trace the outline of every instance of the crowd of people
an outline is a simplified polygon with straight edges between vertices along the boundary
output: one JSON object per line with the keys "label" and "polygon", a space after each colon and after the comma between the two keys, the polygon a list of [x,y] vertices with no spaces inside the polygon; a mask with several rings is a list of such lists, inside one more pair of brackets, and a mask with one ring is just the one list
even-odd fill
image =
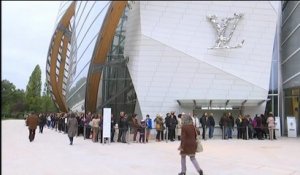
{"label": "crowd of people", "polygon": [[259,115],[257,115],[252,119],[250,115],[246,115],[244,116],[240,114],[239,114],[237,118],[235,120],[231,113],[226,113],[222,116],[220,121],[219,124],[222,130],[222,135],[223,139],[232,139],[232,132],[234,129],[234,125],[236,125],[237,133],[237,139],[244,139],[244,140],[256,138],[260,140],[267,139],[269,138],[271,140],[276,139],[275,132],[275,118],[272,112],[270,112],[267,117],[263,114]]}
{"label": "crowd of people", "polygon": [[[125,112],[120,112],[118,119],[111,114],[111,131],[110,142],[118,142],[127,143],[129,139],[128,137],[128,133],[133,134],[132,142],[148,143],[151,132],[155,134],[155,140],[158,142],[166,140],[173,141],[181,139],[181,114],[176,116],[175,112],[167,113],[164,118],[162,114],[157,114],[153,121],[148,114],[144,120],[136,114],[134,114],[129,117]],[[235,118],[230,112],[224,113],[219,122],[219,125],[222,131],[222,139],[232,139],[234,129],[237,129],[237,139],[252,139],[256,138],[260,140],[265,139],[276,139],[275,132],[275,119],[273,114],[270,112],[266,118],[264,114],[257,115],[252,119],[250,115],[240,115]],[[77,122],[76,135],[83,135],[85,139],[90,139],[94,142],[102,142],[103,124],[103,118],[102,114],[89,112],[88,114],[81,113],[44,113],[38,114],[37,118],[38,120],[39,132],[43,133],[44,126],[62,133],[68,133],[68,122],[71,117],[71,114],[73,114]],[[193,125],[201,131],[202,138],[204,140],[213,138],[216,125],[214,114],[205,112],[201,117],[199,116],[189,114],[193,121]],[[118,135],[115,137],[116,130]]]}

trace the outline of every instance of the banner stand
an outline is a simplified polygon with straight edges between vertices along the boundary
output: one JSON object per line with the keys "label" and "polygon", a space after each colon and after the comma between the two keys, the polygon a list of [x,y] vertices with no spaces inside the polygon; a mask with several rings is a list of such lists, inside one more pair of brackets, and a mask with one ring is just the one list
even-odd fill
{"label": "banner stand", "polygon": [[105,144],[106,143],[105,141],[107,138],[107,142],[109,144],[110,144],[111,132],[111,108],[103,108],[103,124],[102,139],[102,144]]}

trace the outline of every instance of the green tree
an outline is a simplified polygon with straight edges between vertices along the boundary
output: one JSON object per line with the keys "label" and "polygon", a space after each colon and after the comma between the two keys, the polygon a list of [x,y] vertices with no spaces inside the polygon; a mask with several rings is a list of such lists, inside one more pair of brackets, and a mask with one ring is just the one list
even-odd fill
{"label": "green tree", "polygon": [[42,111],[45,112],[57,112],[57,109],[50,95],[50,91],[47,84],[47,80],[44,85],[42,100]]}
{"label": "green tree", "polygon": [[21,113],[25,111],[26,109],[25,94],[24,90],[17,89],[13,95],[14,102],[11,107],[12,111],[12,113]]}
{"label": "green tree", "polygon": [[15,85],[7,80],[2,80],[1,82],[2,90],[1,95],[2,93],[1,104],[2,112],[2,116],[5,115],[10,115],[11,111],[11,104],[13,101],[12,95],[15,91],[16,88]]}
{"label": "green tree", "polygon": [[28,106],[28,110],[30,111],[41,112],[41,70],[39,65],[37,65],[31,75],[29,79],[29,81],[26,88],[26,91],[25,95],[26,103]]}
{"label": "green tree", "polygon": [[15,85],[7,80],[2,80],[1,84],[2,88],[2,94],[1,105],[2,111],[1,116],[4,117],[9,117],[13,116],[13,117],[23,113],[26,108],[25,97],[25,95],[24,90],[16,89]]}

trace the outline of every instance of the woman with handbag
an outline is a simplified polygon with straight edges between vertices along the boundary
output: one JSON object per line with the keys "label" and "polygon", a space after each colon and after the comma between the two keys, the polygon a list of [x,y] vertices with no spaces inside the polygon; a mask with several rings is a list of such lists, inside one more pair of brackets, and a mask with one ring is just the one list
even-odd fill
{"label": "woman with handbag", "polygon": [[196,141],[198,133],[197,132],[193,124],[193,120],[191,116],[186,114],[182,113],[182,117],[181,138],[180,147],[177,149],[180,150],[181,160],[181,172],[177,175],[185,175],[186,173],[186,156],[189,156],[191,161],[196,169],[198,171],[199,175],[203,175],[203,170],[200,168],[198,163],[195,157],[195,154],[197,150],[197,141]]}

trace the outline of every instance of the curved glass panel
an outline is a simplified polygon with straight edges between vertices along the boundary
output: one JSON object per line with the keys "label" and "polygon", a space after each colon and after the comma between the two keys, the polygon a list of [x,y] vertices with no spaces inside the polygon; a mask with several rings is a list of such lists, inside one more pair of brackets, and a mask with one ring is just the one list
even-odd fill
{"label": "curved glass panel", "polygon": [[86,84],[86,82],[89,66],[95,46],[96,40],[98,35],[109,6],[110,2],[106,1],[87,1],[85,2],[77,2],[76,7],[75,15],[75,19],[73,24],[74,30],[72,37],[71,61],[69,67],[70,68],[69,75],[69,81],[67,85],[67,93],[66,100],[68,105],[71,110],[79,111],[83,110],[81,104],[84,104]]}
{"label": "curved glass panel", "polygon": [[118,26],[116,30],[111,49],[108,56],[106,65],[103,70],[97,99],[97,111],[101,113],[102,108],[106,107],[111,108],[114,116],[119,117],[120,110],[130,115],[134,112],[136,105],[136,100],[137,98],[127,66],[127,59],[123,56],[124,51],[125,37],[125,29],[127,18],[128,8],[125,8],[125,11],[119,22]]}

